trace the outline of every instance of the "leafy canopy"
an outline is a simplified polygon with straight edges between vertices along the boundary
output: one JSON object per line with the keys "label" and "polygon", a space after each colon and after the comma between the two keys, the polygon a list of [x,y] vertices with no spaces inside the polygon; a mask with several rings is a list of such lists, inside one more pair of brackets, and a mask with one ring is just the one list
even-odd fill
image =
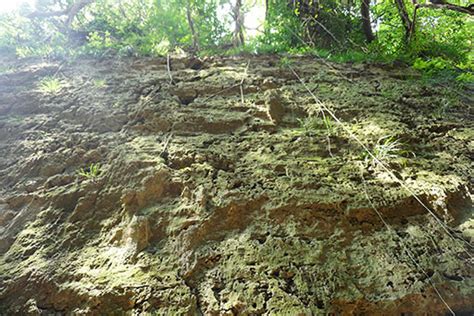
{"label": "leafy canopy", "polygon": [[[385,0],[367,1],[370,16],[365,18],[361,10],[363,1],[343,0],[123,0],[37,0],[33,7],[24,5],[16,11],[0,15],[0,50],[14,53],[20,57],[36,56],[51,57],[65,57],[86,54],[99,56],[108,55],[130,55],[161,56],[178,49],[198,54],[247,52],[256,53],[310,53],[343,61],[381,60],[386,61],[403,60],[430,75],[445,74],[454,71],[459,80],[472,81],[474,22],[472,15],[447,9],[443,5],[423,4],[418,5],[406,0]],[[253,19],[257,8],[264,12],[264,19],[253,37],[247,35],[252,33],[246,22]],[[374,39],[368,40],[362,26],[364,19],[370,19]],[[407,22],[402,19],[399,2],[413,26],[407,39]],[[452,0],[448,5],[460,8],[468,8],[468,0]],[[235,38],[239,34],[245,34],[245,45],[237,47]]]}

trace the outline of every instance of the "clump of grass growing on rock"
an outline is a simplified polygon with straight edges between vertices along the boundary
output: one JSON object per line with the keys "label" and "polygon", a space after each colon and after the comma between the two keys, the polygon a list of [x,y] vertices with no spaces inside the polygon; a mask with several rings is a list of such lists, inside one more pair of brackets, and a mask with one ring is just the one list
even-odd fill
{"label": "clump of grass growing on rock", "polygon": [[300,123],[300,128],[303,130],[304,134],[309,136],[314,134],[314,131],[318,129],[319,127],[319,121],[317,118],[313,117],[307,117],[309,118],[302,119],[298,119],[299,125]]}
{"label": "clump of grass growing on rock", "polygon": [[315,135],[316,131],[325,129],[328,135],[332,135],[335,134],[335,128],[334,123],[331,118],[327,115],[323,116],[324,117],[318,116],[314,116],[308,117],[304,119],[298,119],[299,124],[305,135],[310,136]]}
{"label": "clump of grass growing on rock", "polygon": [[376,144],[373,146],[372,153],[374,157],[369,156],[366,152],[365,159],[372,167],[376,167],[378,165],[378,161],[385,164],[393,164],[395,160],[408,155],[414,155],[414,153],[409,151],[405,149],[406,146],[398,139],[393,136],[384,136],[379,138]]}
{"label": "clump of grass growing on rock", "polygon": [[6,66],[0,65],[0,75],[2,75],[10,73],[14,70],[13,69],[11,66]]}
{"label": "clump of grass growing on rock", "polygon": [[101,172],[101,168],[100,164],[96,163],[92,163],[90,166],[83,168],[78,169],[77,174],[88,179],[93,179],[97,178],[100,174]]}
{"label": "clump of grass growing on rock", "polygon": [[280,59],[278,63],[279,67],[282,68],[288,67],[292,65],[292,62],[289,57],[285,56],[281,58]]}
{"label": "clump of grass growing on rock", "polygon": [[102,79],[95,79],[93,82],[94,86],[97,88],[101,89],[107,87],[107,83],[106,80]]}
{"label": "clump of grass growing on rock", "polygon": [[394,138],[393,136],[386,136],[379,138],[373,149],[373,153],[376,158],[381,161],[385,161],[389,159],[398,157],[402,152],[401,144],[399,140]]}
{"label": "clump of grass growing on rock", "polygon": [[445,117],[447,113],[451,106],[451,101],[443,98],[441,101],[442,102],[439,106],[434,109],[432,114],[435,119],[441,119]]}
{"label": "clump of grass growing on rock", "polygon": [[333,125],[333,120],[327,115],[326,115],[322,117],[322,121],[328,133],[328,135],[330,135],[334,134],[335,128],[334,123]]}
{"label": "clump of grass growing on rock", "polygon": [[55,94],[60,91],[63,85],[61,81],[58,79],[51,76],[47,76],[49,77],[45,77],[39,82],[38,86],[38,90],[43,93],[46,94]]}

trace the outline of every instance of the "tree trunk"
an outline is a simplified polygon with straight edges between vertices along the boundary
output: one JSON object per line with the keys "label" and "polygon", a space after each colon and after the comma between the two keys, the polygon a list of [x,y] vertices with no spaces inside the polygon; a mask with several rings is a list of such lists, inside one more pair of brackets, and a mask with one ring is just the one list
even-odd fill
{"label": "tree trunk", "polygon": [[412,37],[415,32],[415,21],[412,21],[409,16],[407,9],[405,5],[404,0],[395,0],[396,5],[405,30],[405,43],[408,45]]}
{"label": "tree trunk", "polygon": [[77,14],[85,7],[90,4],[94,2],[94,0],[82,0],[73,4],[68,13],[68,17],[66,21],[66,26],[69,30],[70,28],[72,23]]}
{"label": "tree trunk", "polygon": [[290,6],[294,11],[301,22],[304,30],[304,39],[305,43],[314,46],[316,45],[315,40],[317,39],[321,41],[322,39],[321,35],[322,31],[327,31],[327,29],[321,27],[322,24],[318,21],[319,11],[320,6],[319,1],[307,0],[288,0]]}
{"label": "tree trunk", "polygon": [[242,10],[242,0],[236,0],[236,4],[233,8],[233,16],[235,24],[234,35],[234,46],[236,47],[243,46],[244,44],[244,16]]}
{"label": "tree trunk", "polygon": [[362,28],[367,42],[369,43],[376,39],[375,38],[372,29],[370,15],[370,0],[362,0],[361,4],[361,8]]}
{"label": "tree trunk", "polygon": [[192,18],[191,9],[191,5],[190,0],[188,0],[187,3],[186,12],[188,24],[191,31],[193,42],[193,49],[194,51],[198,51],[199,49],[199,43],[197,34],[194,26],[194,22]]}
{"label": "tree trunk", "polygon": [[268,21],[269,7],[269,0],[265,0],[265,21]]}

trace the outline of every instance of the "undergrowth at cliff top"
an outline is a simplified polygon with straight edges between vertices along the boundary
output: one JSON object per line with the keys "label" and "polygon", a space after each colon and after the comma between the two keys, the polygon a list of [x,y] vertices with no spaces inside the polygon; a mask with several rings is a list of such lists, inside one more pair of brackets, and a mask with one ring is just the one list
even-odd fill
{"label": "undergrowth at cliff top", "polygon": [[449,10],[441,5],[406,1],[379,0],[375,2],[334,0],[307,1],[223,0],[169,0],[165,1],[139,0],[112,1],[108,0],[39,0],[32,4],[24,3],[15,11],[0,13],[0,50],[13,53],[20,57],[37,56],[53,58],[83,55],[104,56],[161,56],[177,51],[200,55],[230,55],[246,53],[274,53],[309,54],[339,62],[402,62],[422,71],[428,77],[435,77],[447,81],[474,82],[472,71],[474,62],[472,41],[474,37],[473,6],[466,0],[451,0]]}

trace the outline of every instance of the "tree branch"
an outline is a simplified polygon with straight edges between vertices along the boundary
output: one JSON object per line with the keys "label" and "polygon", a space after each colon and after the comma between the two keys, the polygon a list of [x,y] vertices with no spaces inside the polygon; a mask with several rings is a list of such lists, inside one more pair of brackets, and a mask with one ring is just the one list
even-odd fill
{"label": "tree branch", "polygon": [[409,16],[408,13],[404,0],[395,0],[395,3],[397,7],[398,12],[405,30],[405,40],[406,44],[408,44],[412,36],[415,31],[415,21],[412,21]]}
{"label": "tree branch", "polygon": [[449,3],[440,4],[428,3],[426,4],[416,4],[417,9],[418,8],[422,8],[441,9],[445,9],[459,12],[471,15],[474,15],[474,4],[469,5],[464,7],[465,6],[460,6]]}
{"label": "tree branch", "polygon": [[90,4],[96,0],[78,0],[80,1],[74,3],[71,7],[68,13],[68,17],[66,21],[66,25],[69,29],[76,15],[86,6]]}
{"label": "tree branch", "polygon": [[52,11],[48,12],[38,11],[33,12],[28,15],[27,14],[27,18],[33,19],[34,18],[46,18],[50,17],[67,15],[68,14],[68,10],[62,10],[60,11]]}
{"label": "tree branch", "polygon": [[63,16],[68,15],[65,23],[67,28],[69,29],[75,17],[79,12],[81,10],[86,6],[94,2],[96,0],[79,0],[74,3],[68,8],[64,10],[47,12],[37,11],[32,13],[27,16],[29,18],[43,18]]}

